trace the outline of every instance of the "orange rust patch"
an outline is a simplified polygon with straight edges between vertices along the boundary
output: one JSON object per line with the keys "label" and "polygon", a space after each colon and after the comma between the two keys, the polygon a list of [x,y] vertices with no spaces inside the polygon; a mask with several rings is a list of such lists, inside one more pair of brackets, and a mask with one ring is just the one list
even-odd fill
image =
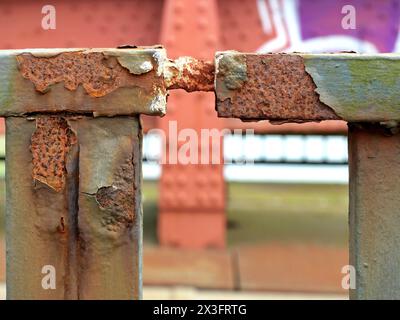
{"label": "orange rust patch", "polygon": [[36,129],[31,138],[31,151],[33,159],[33,169],[32,173],[33,179],[42,182],[57,192],[63,190],[65,184],[66,168],[66,157],[72,145],[76,143],[77,139],[75,134],[70,128],[67,122],[64,118],[52,116],[53,117],[44,117],[36,118]]}
{"label": "orange rust patch", "polygon": [[215,70],[213,62],[199,60],[189,57],[181,57],[174,61],[169,68],[170,75],[168,80],[166,80],[168,89],[183,89],[188,92],[199,91],[214,91],[214,76]]}
{"label": "orange rust patch", "polygon": [[[219,117],[232,117],[239,118],[243,120],[257,120],[266,119],[280,122],[296,122],[330,120],[336,120],[340,118],[331,108],[320,101],[318,95],[315,91],[316,87],[310,75],[306,72],[304,64],[303,58],[297,55],[283,54],[270,54],[260,55],[250,54],[246,56],[247,78],[245,82],[238,88],[234,90],[230,90],[231,97],[227,98],[221,98],[217,88],[217,108]],[[226,76],[221,69],[217,76],[217,81],[224,81]]]}
{"label": "orange rust patch", "polygon": [[98,190],[96,194],[96,200],[101,208],[105,209],[110,214],[104,215],[102,223],[109,231],[116,231],[124,227],[129,228],[133,224],[135,217],[135,176],[133,158],[126,161],[119,169],[115,176],[115,180],[112,186],[103,187]]}
{"label": "orange rust patch", "polygon": [[37,91],[42,93],[46,93],[51,85],[63,82],[66,89],[73,91],[81,84],[88,94],[93,97],[101,97],[121,87],[139,87],[152,89],[154,84],[157,80],[154,71],[145,73],[140,75],[133,75],[127,69],[120,65],[116,57],[108,57],[101,53],[97,52],[88,53],[76,52],[65,52],[53,57],[36,57],[30,54],[22,54],[17,57],[20,71],[23,77],[33,82]]}

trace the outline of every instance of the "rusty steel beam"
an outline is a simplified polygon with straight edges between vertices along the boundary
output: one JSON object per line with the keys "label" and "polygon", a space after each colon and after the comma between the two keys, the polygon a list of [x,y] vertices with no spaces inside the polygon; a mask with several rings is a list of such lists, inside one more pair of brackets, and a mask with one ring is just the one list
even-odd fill
{"label": "rusty steel beam", "polygon": [[168,61],[165,65],[164,70],[165,83],[168,89],[183,89],[188,92],[201,91],[214,91],[214,63],[210,61],[205,61],[189,57],[181,57],[177,59]]}
{"label": "rusty steel beam", "polygon": [[[63,143],[59,148],[53,148],[60,157],[58,162],[60,169],[55,170],[57,163],[46,163],[47,159],[43,159],[42,167],[44,171],[40,175],[50,174],[48,183],[41,183],[34,178],[34,167],[41,164],[35,162],[31,151],[41,144],[43,148],[50,147],[43,139],[44,127],[40,125],[36,131],[36,126],[40,119],[30,119],[19,117],[11,117],[6,119],[6,140],[7,144],[6,175],[7,196],[6,201],[7,288],[7,298],[12,299],[77,299],[76,280],[70,283],[70,279],[76,278],[77,273],[74,266],[70,261],[75,258],[69,249],[70,239],[76,237],[73,214],[75,207],[73,199],[76,193],[65,186],[73,184],[76,174],[76,160],[72,157],[68,159],[63,151],[72,146],[71,155],[75,153],[75,143],[68,139],[66,133],[65,121],[53,119],[51,126],[58,131],[53,137],[68,141],[68,145]],[[42,269],[50,265],[55,268],[56,274],[55,289],[45,291],[42,287]],[[57,180],[61,180],[63,185],[62,191]],[[66,172],[67,166],[71,169]]]}
{"label": "rusty steel beam", "polygon": [[400,83],[397,79],[400,72],[400,54],[384,54],[374,55],[347,53],[335,54],[247,54],[231,51],[216,53],[215,61],[216,65],[215,88],[217,100],[217,109],[219,117],[232,117],[244,120],[269,120],[279,122],[302,122],[340,119],[350,122],[381,122],[393,120],[400,121],[400,101],[397,96],[400,89]]}
{"label": "rusty steel beam", "polygon": [[165,115],[166,89],[163,76],[166,59],[165,50],[160,47],[148,48],[118,49],[47,49],[25,50],[8,50],[0,51],[0,116],[18,116],[41,112],[46,113],[66,112],[80,114],[99,116],[132,115],[138,114]]}
{"label": "rusty steel beam", "polygon": [[39,49],[17,50],[0,50],[0,116],[18,116],[39,113],[56,113],[60,112],[99,116],[132,115],[139,114],[156,115],[163,116],[166,112],[165,108],[167,89],[183,89],[189,92],[198,91],[214,91],[214,63],[187,57],[182,57],[175,60],[167,59],[165,50],[160,46],[152,47],[117,49]]}
{"label": "rusty steel beam", "polygon": [[79,259],[79,299],[117,299],[141,298],[142,221],[141,196],[141,179],[142,137],[139,119],[135,117],[116,117],[112,118],[90,118],[80,119],[76,123],[79,145],[79,164],[78,227],[80,244]]}

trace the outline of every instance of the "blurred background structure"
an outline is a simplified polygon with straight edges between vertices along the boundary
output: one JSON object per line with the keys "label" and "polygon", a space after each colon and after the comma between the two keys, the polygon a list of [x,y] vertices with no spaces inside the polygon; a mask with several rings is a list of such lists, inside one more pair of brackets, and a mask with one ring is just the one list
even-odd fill
{"label": "blurred background structure", "polygon": [[[156,135],[146,135],[144,141],[144,281],[146,298],[146,286],[164,287],[163,291],[148,290],[148,297],[179,297],[220,297],[204,291],[168,291],[165,286],[181,286],[206,290],[223,290],[223,297],[231,297],[229,291],[249,293],[272,292],[345,295],[346,291],[341,288],[341,268],[348,263],[347,252],[347,154],[346,124],[340,121],[300,124],[243,123],[235,119],[217,119],[212,93],[188,93],[176,90],[168,97],[168,115],[161,119],[143,117],[145,132],[155,127],[168,131],[169,120],[177,121],[178,129],[193,128],[199,131],[203,128],[255,129],[256,136],[226,135],[224,140],[222,157],[231,160],[227,165],[158,165],[161,155],[161,139]],[[334,52],[338,51],[375,52],[397,52],[400,48],[400,0],[373,0],[191,0],[81,0],[23,1],[1,0],[0,5],[0,49],[72,47],[114,47],[126,44],[142,46],[160,44],[166,47],[170,59],[185,55],[211,60],[216,50],[235,50],[249,52]],[[4,160],[0,165],[0,235],[0,282],[4,280],[4,175]],[[56,30],[44,30],[41,25],[43,5],[52,5],[56,10]],[[348,13],[344,8],[349,5],[355,7],[356,29],[344,29],[342,21]],[[4,158],[4,124],[0,122],[1,141],[0,154]],[[242,165],[240,160],[254,160],[254,165]],[[275,297],[269,294],[262,297]]]}

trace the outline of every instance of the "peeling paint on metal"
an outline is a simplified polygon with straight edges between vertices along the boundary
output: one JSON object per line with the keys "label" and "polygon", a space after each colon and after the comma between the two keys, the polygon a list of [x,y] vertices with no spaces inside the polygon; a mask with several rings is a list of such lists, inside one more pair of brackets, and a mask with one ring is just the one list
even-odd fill
{"label": "peeling paint on metal", "polygon": [[[140,86],[140,83],[130,74],[142,74],[146,71],[140,70],[139,66],[143,61],[143,57],[134,55],[128,59],[125,57],[106,57],[101,53],[94,53],[86,54],[65,52],[50,58],[38,58],[28,54],[19,55],[16,57],[19,64],[19,68],[23,77],[33,82],[37,91],[44,93],[50,90],[52,85],[58,83],[64,83],[65,88],[74,92],[80,84],[86,91],[91,97],[102,97],[121,87]],[[122,58],[125,65],[129,72],[117,62]]]}
{"label": "peeling paint on metal", "polygon": [[[140,297],[141,249],[141,236],[142,220],[140,190],[141,174],[141,138],[139,117],[116,117],[108,118],[102,117],[94,119],[87,118],[77,121],[80,159],[79,166],[79,196],[78,200],[79,214],[78,224],[81,248],[80,253],[81,262],[80,267],[80,299],[104,299],[108,298],[131,299]],[[112,157],[104,157],[104,154],[112,154]],[[113,281],[103,281],[103,279],[113,279]]]}
{"label": "peeling paint on metal", "polygon": [[230,51],[228,54],[220,53],[216,53],[217,70],[218,76],[216,79],[216,86],[218,86],[218,96],[221,101],[232,97],[234,94],[233,90],[240,89],[247,80],[247,69],[246,56],[242,54],[238,53],[234,51]]}
{"label": "peeling paint on metal", "polygon": [[[141,295],[141,271],[142,219],[140,186],[141,180],[141,144],[142,140],[139,116],[133,117],[122,116],[118,117],[56,116],[37,115],[30,117],[7,117],[7,164],[7,297],[14,299],[138,299]],[[43,290],[40,284],[43,276],[40,271],[45,264],[51,264],[57,269],[56,290]],[[38,166],[40,170],[55,169],[54,161],[66,180],[59,180],[59,170],[51,170],[45,177],[56,175],[57,179],[34,184],[32,180],[32,170]],[[54,188],[59,188],[63,184],[61,192],[55,192]],[[74,142],[67,151],[68,141]],[[32,154],[37,155],[33,164]],[[34,151],[29,150],[32,143]],[[104,154],[113,155],[107,158]],[[26,250],[27,242],[30,247]]]}
{"label": "peeling paint on metal", "polygon": [[[160,94],[167,95],[163,75],[160,71],[163,67],[165,55],[165,49],[145,48],[135,49],[88,49],[71,50],[67,49],[47,50],[15,50],[0,51],[0,116],[19,116],[34,113],[44,112],[49,113],[62,112],[111,116],[118,115],[155,114],[150,108],[156,95]],[[165,114],[166,105],[153,108],[158,116]]]}
{"label": "peeling paint on metal", "polygon": [[165,107],[167,103],[167,97],[164,91],[158,90],[157,94],[155,94],[153,99],[150,104],[150,106],[149,108],[152,113],[157,114],[164,115],[165,113]]}
{"label": "peeling paint on metal", "polygon": [[[77,144],[72,145],[66,157],[66,164],[65,185],[63,191],[57,192],[46,184],[40,183],[32,184],[32,154],[30,148],[32,136],[38,131],[36,121],[22,117],[6,117],[7,154],[6,164],[7,168],[6,184],[7,188],[6,227],[7,247],[7,299],[58,299],[78,299],[77,290],[78,283],[75,271],[76,263],[76,252],[75,248],[76,238],[75,220],[77,212],[76,201],[77,190],[73,187],[78,177],[76,170],[77,158]],[[43,275],[40,271],[45,264],[55,266],[56,272],[56,288],[52,290],[43,290],[41,283]],[[58,128],[57,132],[65,133],[66,124],[62,121],[49,120],[53,124],[46,125]],[[53,136],[41,135],[50,143],[55,140]],[[44,145],[47,141],[39,140]]]}
{"label": "peeling paint on metal", "polygon": [[158,50],[153,53],[152,56],[157,63],[157,67],[158,66],[156,70],[157,76],[162,76],[164,73],[164,68],[167,57],[165,49],[160,49],[162,50]]}
{"label": "peeling paint on metal", "polygon": [[400,120],[400,101],[399,97],[400,87],[400,55],[376,55],[344,54],[326,54],[324,55],[302,55],[306,67],[306,71],[311,75],[317,87],[316,91],[319,95],[321,101],[333,109],[342,118],[350,122],[357,121],[367,121],[376,122],[388,120]]}
{"label": "peeling paint on metal", "polygon": [[151,56],[147,55],[141,55],[137,54],[139,55],[121,55],[117,57],[118,62],[124,67],[128,69],[130,73],[137,75],[143,74],[149,72],[154,69],[153,68],[153,62]]}
{"label": "peeling paint on metal", "polygon": [[[271,120],[275,123],[340,119],[350,122],[380,122],[393,120],[400,121],[400,101],[397,96],[400,89],[400,54],[385,54],[373,55],[348,53],[328,54],[246,54],[228,51],[216,54],[216,83],[217,109],[221,117],[236,117],[245,120],[259,120],[266,119]],[[244,57],[246,61],[248,80],[239,83],[227,81],[227,72],[232,74],[239,73],[235,64],[224,63],[239,57]]]}
{"label": "peeling paint on metal", "polygon": [[31,148],[33,166],[32,175],[33,179],[42,183],[48,186],[57,192],[59,192],[64,189],[66,172],[66,158],[71,146],[77,142],[76,136],[69,126],[67,121],[61,117],[38,117],[36,120],[36,129],[31,139]]}
{"label": "peeling paint on metal", "polygon": [[135,216],[135,183],[133,158],[129,158],[116,172],[113,185],[99,188],[95,196],[100,208],[105,211],[102,222],[105,228],[110,231],[116,231],[122,228],[130,228],[134,222]]}
{"label": "peeling paint on metal", "polygon": [[216,61],[217,65],[216,82],[217,110],[220,117],[235,117],[244,120],[257,120],[266,119],[271,120],[275,123],[315,121],[335,119],[339,119],[332,109],[319,101],[319,97],[315,91],[316,87],[312,79],[305,70],[303,59],[298,55],[274,54],[242,54],[235,52],[218,53]]}

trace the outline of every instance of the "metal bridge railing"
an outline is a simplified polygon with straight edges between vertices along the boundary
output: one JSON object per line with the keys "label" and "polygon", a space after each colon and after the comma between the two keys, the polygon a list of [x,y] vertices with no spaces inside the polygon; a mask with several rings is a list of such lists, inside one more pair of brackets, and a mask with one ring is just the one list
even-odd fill
{"label": "metal bridge railing", "polygon": [[[400,61],[399,55],[312,54],[243,54],[229,51],[216,54],[215,64],[185,57],[171,62],[161,47],[148,48],[0,51],[0,116],[6,117],[7,158],[7,206],[6,221],[7,243],[7,295],[9,299],[130,299],[141,298],[142,238],[141,187],[142,135],[139,114],[165,115],[168,90],[181,88],[187,91],[215,91],[217,112],[220,117],[234,117],[249,121],[267,119],[275,123],[332,120],[346,120],[349,124],[350,211],[350,265],[355,267],[356,287],[351,289],[351,299],[400,298],[400,275],[397,271],[400,261],[398,246],[400,222],[399,208],[400,144],[398,124],[400,117],[398,72]],[[47,274],[55,270],[57,274],[55,282]]]}

